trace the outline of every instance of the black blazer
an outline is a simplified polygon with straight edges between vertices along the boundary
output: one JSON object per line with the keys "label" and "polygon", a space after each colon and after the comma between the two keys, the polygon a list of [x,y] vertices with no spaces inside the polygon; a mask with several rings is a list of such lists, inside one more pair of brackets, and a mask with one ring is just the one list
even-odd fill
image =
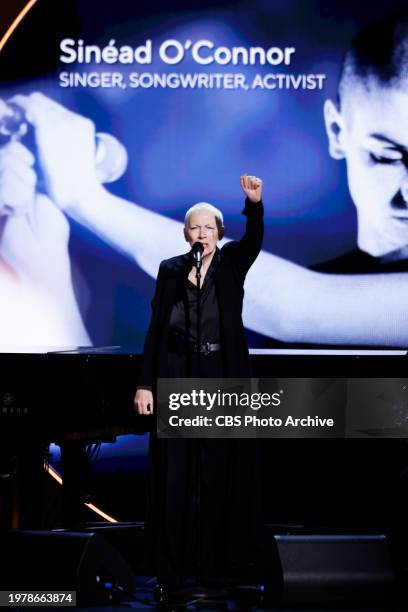
{"label": "black blazer", "polygon": [[[261,249],[264,229],[263,222],[263,202],[253,203],[247,197],[243,213],[247,218],[245,235],[240,240],[229,242],[215,252],[216,259],[214,273],[214,279],[219,308],[221,340],[225,373],[226,377],[248,377],[250,373],[248,349],[242,319],[242,309],[244,293],[244,283],[246,275]],[[141,370],[138,379],[138,387],[154,388],[157,377],[167,377],[169,322],[179,283],[183,283],[191,268],[191,259],[188,253],[161,262],[157,279],[155,293],[152,303],[152,315],[145,341]]]}

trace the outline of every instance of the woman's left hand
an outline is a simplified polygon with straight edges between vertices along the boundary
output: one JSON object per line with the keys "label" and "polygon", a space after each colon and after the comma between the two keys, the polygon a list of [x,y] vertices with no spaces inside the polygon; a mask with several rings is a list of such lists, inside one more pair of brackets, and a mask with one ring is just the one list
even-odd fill
{"label": "woman's left hand", "polygon": [[263,181],[257,177],[251,176],[245,174],[240,177],[240,183],[242,188],[246,195],[251,201],[255,203],[259,202],[262,198],[262,191]]}

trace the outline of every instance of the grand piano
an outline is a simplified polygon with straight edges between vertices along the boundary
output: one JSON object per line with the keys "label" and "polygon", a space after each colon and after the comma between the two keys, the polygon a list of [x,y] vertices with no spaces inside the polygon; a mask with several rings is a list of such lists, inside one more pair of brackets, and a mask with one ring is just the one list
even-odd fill
{"label": "grand piano", "polygon": [[133,411],[133,399],[136,375],[140,357],[133,354],[123,354],[119,347],[78,348],[62,347],[57,350],[39,353],[0,354],[0,439],[0,483],[3,502],[0,513],[0,525],[24,528],[45,527],[41,499],[44,494],[44,473],[43,466],[48,457],[47,448],[52,441],[60,445],[64,472],[65,523],[73,525],[79,520],[79,502],[81,487],[81,475],[87,468],[84,451],[87,445],[115,441],[119,435],[145,433],[153,424],[153,418],[142,419]]}

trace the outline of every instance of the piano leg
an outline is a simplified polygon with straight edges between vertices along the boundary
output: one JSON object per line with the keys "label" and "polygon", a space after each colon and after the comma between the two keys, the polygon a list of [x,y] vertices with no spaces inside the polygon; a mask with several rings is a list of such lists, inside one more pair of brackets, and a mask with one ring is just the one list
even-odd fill
{"label": "piano leg", "polygon": [[74,441],[60,443],[61,453],[62,474],[63,482],[63,524],[65,528],[74,529],[80,528],[83,522],[83,504],[89,496],[89,490],[91,470],[90,463],[86,453],[86,445],[80,442]]}
{"label": "piano leg", "polygon": [[17,526],[17,494],[16,487],[17,483],[16,474],[16,457],[12,455],[10,451],[2,445],[0,457],[0,530],[4,531]]}
{"label": "piano leg", "polygon": [[0,529],[16,528],[21,529],[43,529],[45,525],[45,481],[46,475],[43,468],[46,446],[37,440],[21,440],[18,445],[14,443],[9,445],[3,440],[0,458]]}

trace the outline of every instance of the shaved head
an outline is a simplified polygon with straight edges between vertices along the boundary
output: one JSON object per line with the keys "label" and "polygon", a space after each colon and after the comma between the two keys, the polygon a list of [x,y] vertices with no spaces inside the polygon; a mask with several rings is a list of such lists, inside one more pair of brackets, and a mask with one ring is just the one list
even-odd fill
{"label": "shaved head", "polygon": [[408,13],[383,18],[369,25],[354,38],[345,56],[341,72],[337,101],[325,100],[324,113],[330,155],[335,159],[344,159],[346,163],[348,187],[357,212],[357,242],[360,249],[373,256],[400,259],[408,258]]}
{"label": "shaved head", "polygon": [[393,88],[403,89],[408,88],[408,13],[403,13],[386,17],[372,23],[356,35],[352,41],[350,47],[345,56],[340,77],[338,95],[340,107],[347,103],[347,98],[354,93],[363,91],[368,92],[375,88],[380,88],[384,89]]}

